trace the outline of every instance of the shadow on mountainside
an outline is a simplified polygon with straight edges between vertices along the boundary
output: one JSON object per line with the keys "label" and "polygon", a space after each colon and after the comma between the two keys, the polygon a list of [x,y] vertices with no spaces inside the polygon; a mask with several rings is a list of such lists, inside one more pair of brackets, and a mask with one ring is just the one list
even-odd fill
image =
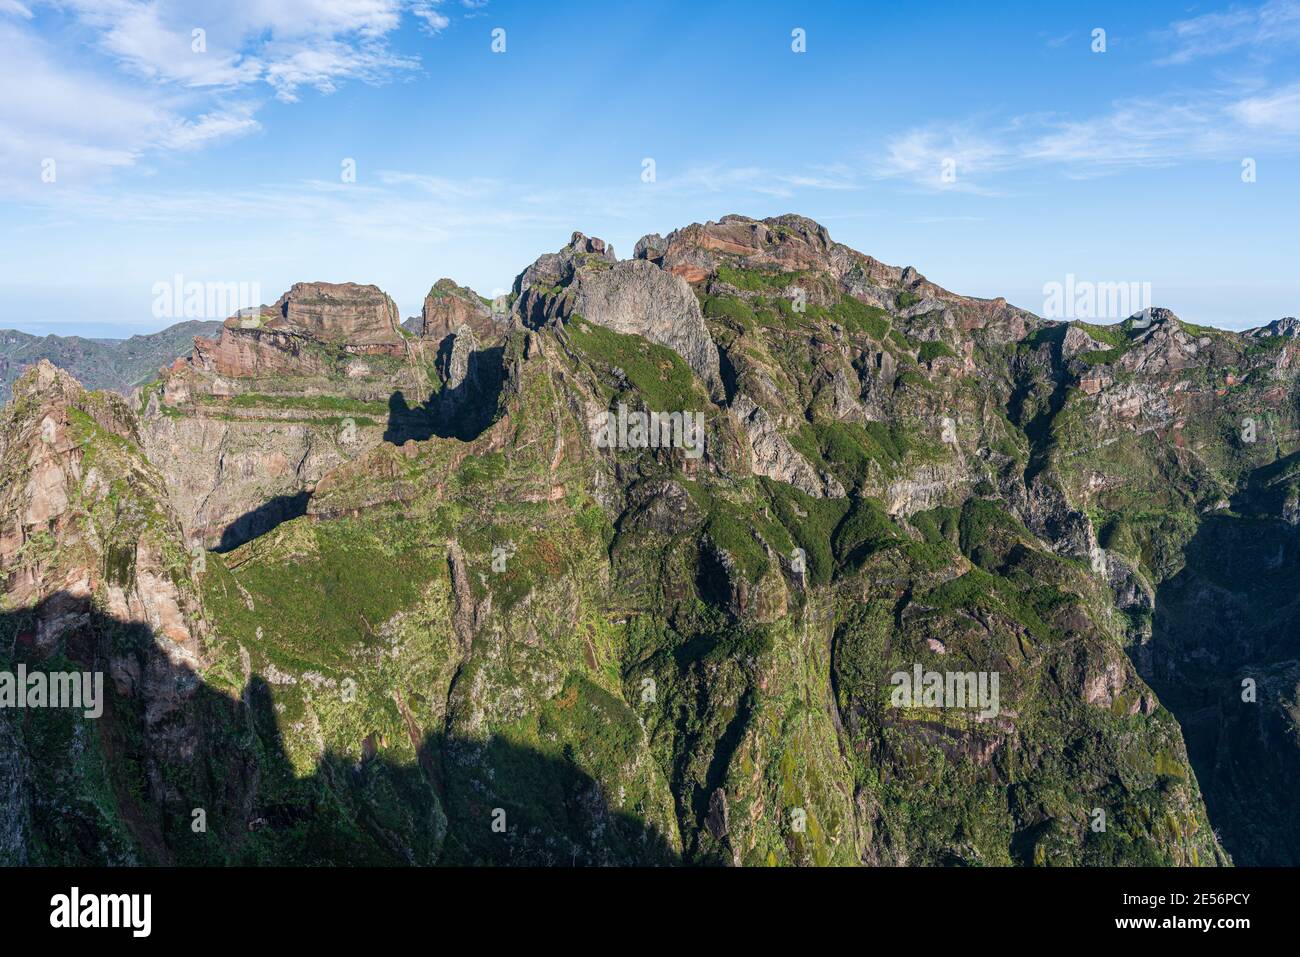
{"label": "shadow on mountainside", "polygon": [[1036,383],[1032,377],[1022,376],[1015,386],[1008,402],[1007,411],[1010,421],[1024,431],[1030,443],[1030,456],[1024,474],[1024,481],[1027,487],[1046,467],[1052,447],[1051,426],[1064,406],[1068,393],[1069,378],[1063,358],[1063,342],[1069,327],[1063,324],[1055,327],[1045,327],[1036,334],[1037,341],[1049,345],[1049,364],[1047,380],[1051,390],[1044,396],[1039,393],[1041,383]]}
{"label": "shadow on mountainside", "polygon": [[[464,379],[455,386],[448,386],[430,396],[425,402],[412,406],[402,391],[395,391],[389,398],[389,416],[383,441],[402,446],[407,440],[424,441],[434,437],[472,441],[494,422],[504,377],[503,363],[504,347],[498,346],[473,352]],[[449,359],[440,353],[440,365]]]}
{"label": "shadow on mountainside", "polygon": [[[552,866],[680,863],[668,840],[639,818],[611,808],[597,783],[575,764],[495,737],[479,743],[407,725],[419,759],[408,763],[392,762],[375,732],[356,743],[359,757],[326,751],[307,776],[296,776],[281,736],[274,689],[254,674],[237,698],[209,685],[192,669],[169,661],[149,628],[104,616],[83,600],[60,593],[35,608],[0,614],[0,671],[102,672],[104,705],[100,718],[85,718],[81,708],[0,709],[0,865],[386,865],[471,864]],[[63,633],[46,638],[55,608]],[[505,811],[505,833],[492,829]]]}
{"label": "shadow on mountainside", "polygon": [[229,552],[248,542],[265,534],[281,524],[306,514],[310,496],[310,492],[302,491],[294,494],[277,496],[241,516],[224,529],[220,542],[213,550],[219,553]]}
{"label": "shadow on mountainside", "polygon": [[[1279,519],[1233,515],[1206,516],[1184,551],[1185,567],[1157,588],[1151,642],[1133,651],[1137,668],[1180,723],[1211,823],[1237,865],[1300,865],[1300,807],[1293,797],[1300,789],[1300,737],[1297,733],[1300,697],[1300,533]],[[1249,488],[1232,503],[1246,515],[1280,513],[1257,510],[1262,500]],[[1243,679],[1254,680],[1257,700],[1243,701]]]}

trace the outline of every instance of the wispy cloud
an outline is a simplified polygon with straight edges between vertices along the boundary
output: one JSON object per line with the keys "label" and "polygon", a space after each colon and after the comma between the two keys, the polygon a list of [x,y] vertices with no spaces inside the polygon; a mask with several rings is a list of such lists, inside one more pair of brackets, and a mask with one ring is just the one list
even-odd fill
{"label": "wispy cloud", "polygon": [[63,0],[79,22],[94,33],[99,49],[126,69],[147,80],[197,87],[232,87],[268,83],[282,101],[296,100],[300,86],[328,93],[349,78],[375,83],[392,72],[418,67],[418,61],[394,54],[387,45],[388,36],[400,26],[403,3],[394,0],[225,0],[218,15],[209,4],[193,0]]}
{"label": "wispy cloud", "polygon": [[[997,118],[980,117],[918,126],[887,136],[880,152],[867,161],[868,174],[878,179],[898,179],[928,190],[992,194],[1006,190],[997,181],[998,174],[1033,168],[1055,168],[1070,178],[1089,178],[1134,169],[1169,167],[1193,160],[1242,158],[1266,150],[1300,154],[1300,83],[1270,87],[1264,80],[1252,76],[1252,84],[1131,97],[1114,102],[1109,109],[1089,115],[1039,114]],[[1259,6],[1237,6],[1172,23],[1154,37],[1170,51],[1156,62],[1170,65],[1227,53],[1248,53],[1257,61],[1275,50],[1300,45],[1300,0],[1272,0]],[[1056,36],[1040,34],[1048,46],[1057,47],[1070,39],[1071,33]]]}
{"label": "wispy cloud", "polygon": [[607,185],[556,185],[473,176],[456,178],[421,171],[382,169],[361,176],[358,182],[317,179],[275,181],[245,189],[131,190],[74,188],[42,191],[38,197],[45,215],[29,228],[40,228],[44,222],[76,221],[187,227],[200,224],[211,234],[234,226],[280,236],[333,234],[387,245],[398,235],[404,244],[440,243],[472,236],[499,236],[502,231],[562,231],[593,219],[647,221],[668,203],[715,196],[744,206],[746,196],[791,197],[816,191],[858,188],[846,175],[847,167],[821,166],[786,173],[760,167],[692,166],[647,184],[632,176],[627,183]]}
{"label": "wispy cloud", "polygon": [[882,153],[868,163],[869,173],[876,178],[905,180],[928,189],[994,193],[994,175],[1027,168],[1056,168],[1070,178],[1089,178],[1132,169],[1169,167],[1193,160],[1235,159],[1267,149],[1300,154],[1300,83],[1248,95],[1215,91],[1196,94],[1135,98],[1117,102],[1106,112],[1079,118],[1052,114],[1019,116],[992,123],[986,119],[915,128],[887,137]]}
{"label": "wispy cloud", "polygon": [[1300,133],[1300,83],[1270,93],[1241,99],[1233,105],[1232,112],[1235,118],[1248,128],[1270,130],[1281,133]]}
{"label": "wispy cloud", "polygon": [[450,26],[450,19],[437,9],[441,4],[441,0],[415,0],[411,6],[411,12],[418,19],[422,21],[422,29],[430,33],[438,33]]}
{"label": "wispy cloud", "polygon": [[1271,0],[1259,6],[1233,6],[1225,10],[1174,22],[1156,36],[1172,45],[1173,50],[1157,62],[1164,64],[1181,64],[1200,58],[1247,50],[1257,53],[1268,53],[1288,46],[1293,54],[1296,43],[1300,43],[1300,0]]}
{"label": "wispy cloud", "polygon": [[869,162],[869,174],[880,179],[903,179],[926,188],[944,191],[989,193],[992,189],[985,183],[989,177],[1014,165],[1015,158],[1005,129],[1001,138],[991,138],[971,121],[946,125],[915,128],[887,137],[882,154]]}
{"label": "wispy cloud", "polygon": [[249,105],[214,101],[207,109],[190,115],[176,97],[162,90],[146,88],[95,72],[14,25],[0,22],[0,87],[12,92],[0,101],[0,195],[17,195],[40,188],[41,163],[53,159],[55,174],[63,181],[74,181],[110,170],[130,167],[151,151],[192,148],[259,128]]}

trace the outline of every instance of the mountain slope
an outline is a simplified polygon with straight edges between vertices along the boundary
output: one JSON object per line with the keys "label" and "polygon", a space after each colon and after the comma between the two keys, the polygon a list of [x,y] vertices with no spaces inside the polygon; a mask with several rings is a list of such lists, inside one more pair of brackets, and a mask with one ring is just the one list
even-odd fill
{"label": "mountain slope", "polygon": [[124,339],[92,339],[51,335],[40,337],[12,330],[0,330],[0,402],[9,400],[13,383],[26,368],[44,359],[69,372],[88,388],[124,392],[156,376],[159,369],[189,351],[194,337],[209,335],[219,327],[217,322],[185,321],[158,332]]}
{"label": "mountain slope", "polygon": [[[1294,640],[1283,601],[1266,598],[1295,568],[1295,345],[1284,324],[1245,335],[1199,330],[1158,309],[1115,328],[1046,322],[1003,301],[966,298],[838,244],[810,219],[732,217],[641,240],[631,261],[582,233],[523,271],[508,298],[493,305],[448,279],[434,285],[420,321],[403,325],[375,287],[299,284],[259,318],[236,317],[128,403],[103,398],[40,366],[6,410],[4,621],[18,655],[111,658],[120,621],[185,699],[152,684],[113,683],[112,714],[176,732],[117,736],[74,718],[63,735],[99,735],[103,781],[59,780],[59,792],[102,809],[70,836],[36,813],[54,792],[29,769],[42,732],[10,721],[0,742],[0,776],[21,827],[0,851],[7,859],[226,862],[889,864],[1205,864],[1296,860],[1296,816],[1271,798],[1296,774]],[[179,623],[117,599],[110,570],[130,540],[135,554],[180,556],[159,590],[185,621],[187,659],[165,654]],[[124,545],[107,548],[98,485],[80,464],[105,442],[148,504],[115,504],[111,515],[160,514],[152,526],[117,522]],[[112,426],[72,433],[55,483],[42,422],[109,404]],[[906,679],[970,677],[971,701],[897,694]],[[639,412],[679,416],[657,442],[638,432]],[[1220,550],[1266,576],[1227,573],[1210,558]],[[1266,780],[1250,779],[1241,755],[1267,752]],[[1237,441],[1239,419],[1255,416],[1255,442]],[[209,809],[205,835],[190,828],[193,807]],[[1241,679],[1254,674],[1259,696],[1240,702]]]}

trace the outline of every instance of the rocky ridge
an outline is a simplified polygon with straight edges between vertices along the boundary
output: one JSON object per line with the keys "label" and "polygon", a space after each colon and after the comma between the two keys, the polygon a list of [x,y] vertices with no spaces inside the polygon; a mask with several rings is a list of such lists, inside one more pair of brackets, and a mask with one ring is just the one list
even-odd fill
{"label": "rocky ridge", "polygon": [[[154,776],[145,786],[157,825],[124,813],[115,826],[124,857],[195,861],[320,860],[330,846],[385,862],[1200,864],[1227,862],[1223,844],[1252,862],[1297,853],[1296,821],[1225,752],[1252,721],[1282,748],[1297,654],[1276,600],[1277,623],[1223,641],[1205,607],[1231,607],[1245,621],[1262,605],[1254,582],[1223,576],[1210,542],[1268,566],[1274,588],[1292,573],[1297,504],[1294,344],[1283,323],[1244,335],[1197,328],[1160,309],[1115,326],[1047,322],[1002,301],[966,298],[836,243],[811,219],[731,217],[640,240],[630,261],[583,233],[526,269],[499,310],[447,279],[434,286],[418,326],[399,327],[390,301],[374,287],[299,285],[254,321],[237,316],[126,406],[53,379],[7,409],[3,468],[9,481],[7,607],[57,622],[62,602],[91,604],[32,653],[99,641],[100,617],[172,632],[188,658],[161,657],[218,697],[243,732],[124,742],[131,754],[196,770],[243,752],[237,795],[200,794],[202,775]],[[78,451],[120,444],[156,505],[167,546],[124,525],[145,570],[197,540],[223,550],[171,574],[182,633],[141,596],[116,598],[79,548],[94,507]],[[890,675],[916,668],[1001,675],[997,713],[890,705]],[[608,448],[591,440],[601,412],[620,408],[701,413],[705,447]],[[29,440],[65,407],[95,410],[109,425],[46,451]],[[194,842],[180,808],[201,797],[225,808],[220,842]],[[3,853],[31,855],[40,829],[27,809]],[[1251,674],[1262,688],[1257,711],[1239,714],[1232,701]],[[1296,753],[1281,748],[1267,763],[1275,782],[1293,781]],[[26,544],[53,512],[69,515],[45,550]],[[114,707],[147,710],[158,688],[128,696],[122,686]],[[479,818],[501,806],[510,825],[502,842]],[[2,767],[17,768],[34,742],[20,736]],[[1195,703],[1218,699],[1215,719]]]}

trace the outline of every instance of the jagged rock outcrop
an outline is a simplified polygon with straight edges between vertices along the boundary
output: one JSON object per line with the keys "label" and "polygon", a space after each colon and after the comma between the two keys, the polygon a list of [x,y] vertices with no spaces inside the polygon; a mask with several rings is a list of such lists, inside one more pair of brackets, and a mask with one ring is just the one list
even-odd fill
{"label": "jagged rock outcrop", "polygon": [[1104,344],[1095,339],[1080,327],[1075,325],[1069,325],[1066,330],[1061,343],[1061,354],[1063,359],[1068,360],[1083,353],[1103,350],[1106,348]]}
{"label": "jagged rock outcrop", "polygon": [[143,443],[162,470],[189,537],[207,547],[229,548],[302,512],[313,486],[330,470],[380,443],[388,425],[388,404],[396,391],[422,400],[429,391],[425,368],[432,363],[433,349],[426,355],[420,342],[408,343],[398,326],[396,305],[378,287],[353,283],[297,283],[272,306],[229,317],[216,340],[196,338],[192,356],[165,369],[159,386],[141,398]]}
{"label": "jagged rock outcrop", "polygon": [[637,256],[656,262],[665,269],[693,283],[703,281],[715,272],[719,261],[717,254],[739,257],[749,268],[770,267],[789,272],[804,270],[831,271],[831,254],[833,245],[825,228],[805,217],[786,215],[760,221],[737,215],[729,215],[716,222],[696,224],[671,232],[668,237],[647,236],[637,244]]}
{"label": "jagged rock outcrop", "polygon": [[[818,223],[787,217],[732,217],[641,240],[631,261],[582,233],[520,274],[505,328],[470,291],[440,280],[415,330],[391,353],[382,327],[396,316],[365,286],[335,293],[296,285],[264,322],[239,321],[128,403],[95,398],[46,369],[10,408],[0,439],[0,561],[8,605],[33,606],[30,648],[54,648],[102,614],[140,624],[175,658],[114,655],[110,672],[124,715],[157,730],[100,763],[158,804],[158,836],[132,823],[118,844],[102,823],[87,825],[86,859],[321,861],[357,850],[382,863],[1036,864],[1225,863],[1201,789],[1212,787],[1237,822],[1229,840],[1255,858],[1300,849],[1300,829],[1280,800],[1295,779],[1285,731],[1300,605],[1266,597],[1269,588],[1291,595],[1300,494],[1291,336],[1197,329],[1158,309],[1112,327],[1044,322],[1000,300],[970,300],[836,243]],[[611,410],[699,409],[705,446],[594,439],[592,421]],[[895,678],[927,672],[1000,678],[1000,698],[967,705],[894,698]],[[238,841],[194,843],[183,815],[200,797],[237,824]],[[23,819],[27,797],[8,787],[21,763],[0,727],[0,807]],[[1279,789],[1248,787],[1223,738],[1257,758]],[[0,830],[0,855],[47,853],[25,830]],[[1253,675],[1263,696],[1259,715],[1222,696]],[[222,719],[200,722],[196,700],[211,687]],[[1102,839],[1088,825],[1093,808],[1105,807],[1112,830]],[[483,828],[484,807],[506,811],[505,831]],[[187,552],[187,533],[222,552]],[[1199,738],[1190,758],[1180,725]]]}
{"label": "jagged rock outcrop", "polygon": [[476,357],[479,347],[474,331],[467,323],[458,327],[451,336],[450,348],[446,352],[445,363],[440,371],[448,394],[457,395],[474,390],[478,387],[478,381]]}
{"label": "jagged rock outcrop", "polygon": [[492,342],[504,332],[508,321],[508,312],[496,311],[493,306],[467,287],[458,286],[452,279],[443,278],[437,281],[425,298],[417,334],[425,339],[439,342],[463,326],[469,327],[480,342]]}
{"label": "jagged rock outcrop", "polygon": [[518,310],[527,324],[537,326],[554,317],[548,306],[548,298],[556,294],[573,279],[578,270],[586,266],[596,267],[613,265],[617,260],[613,248],[600,239],[588,237],[575,230],[568,245],[557,252],[544,254],[517,276],[514,285],[514,292],[520,303]]}
{"label": "jagged rock outcrop", "polygon": [[1269,323],[1262,327],[1247,330],[1242,334],[1255,338],[1271,338],[1275,337],[1295,339],[1300,336],[1300,319],[1293,317],[1284,317]]}
{"label": "jagged rock outcrop", "polygon": [[[6,606],[38,606],[54,595],[58,600],[44,608],[36,626],[36,646],[48,649],[66,624],[78,617],[72,605],[95,597],[122,620],[146,623],[180,658],[196,661],[200,647],[191,621],[195,610],[188,588],[188,565],[170,569],[168,552],[180,546],[180,530],[157,471],[139,450],[135,418],[122,398],[108,393],[88,393],[70,376],[43,360],[16,383],[13,403],[7,407],[0,453],[0,472],[9,480],[0,485],[0,567],[4,567],[3,601]],[[100,506],[115,504],[118,512],[101,516]]]}
{"label": "jagged rock outcrop", "polygon": [[519,297],[517,308],[524,321],[534,326],[576,315],[620,333],[643,336],[646,340],[667,346],[681,355],[713,394],[721,394],[718,350],[707,331],[698,301],[685,281],[644,260],[617,260],[603,241],[575,233],[570,244],[558,253],[542,256],[518,277],[514,288]]}
{"label": "jagged rock outcrop", "polygon": [[753,473],[787,483],[816,498],[827,497],[844,497],[845,489],[832,474],[820,475],[777,429],[769,414],[746,395],[739,394],[730,407],[740,422],[749,440]]}
{"label": "jagged rock outcrop", "polygon": [[718,276],[721,267],[753,270],[758,274],[788,274],[799,279],[793,284],[812,305],[825,305],[825,289],[817,280],[824,276],[841,292],[875,308],[899,312],[905,318],[923,317],[931,321],[915,328],[918,339],[936,339],[934,317],[955,334],[978,329],[988,330],[999,342],[1019,341],[1032,327],[1036,318],[1001,299],[984,300],[960,296],[930,282],[913,267],[894,267],[832,240],[825,227],[806,217],[789,214],[758,220],[737,214],[675,230],[666,237],[650,234],[638,242],[635,254],[696,285],[703,284],[716,293],[750,295],[732,287]]}
{"label": "jagged rock outcrop", "polygon": [[623,260],[609,269],[578,273],[573,285],[572,312],[617,332],[639,336],[671,348],[683,357],[711,392],[718,392],[721,386],[718,352],[705,326],[698,301],[685,282],[645,262]]}
{"label": "jagged rock outcrop", "polygon": [[240,328],[260,328],[293,333],[339,345],[355,353],[400,351],[399,314],[393,301],[375,286],[352,283],[313,283],[297,283],[272,306],[269,317],[264,310],[260,315],[239,320]]}
{"label": "jagged rock outcrop", "polygon": [[352,355],[403,355],[405,349],[396,304],[374,285],[319,283],[297,283],[271,306],[247,310],[224,321],[219,339],[196,338],[192,366],[227,377],[287,375],[320,375],[329,369],[329,358],[316,347],[328,344]]}
{"label": "jagged rock outcrop", "polygon": [[1149,323],[1149,328],[1139,336],[1136,342],[1118,361],[1119,366],[1129,372],[1157,375],[1188,369],[1198,364],[1197,358],[1198,349],[1211,343],[1208,338],[1193,336],[1186,331],[1173,313],[1165,309],[1151,309],[1145,321]]}

